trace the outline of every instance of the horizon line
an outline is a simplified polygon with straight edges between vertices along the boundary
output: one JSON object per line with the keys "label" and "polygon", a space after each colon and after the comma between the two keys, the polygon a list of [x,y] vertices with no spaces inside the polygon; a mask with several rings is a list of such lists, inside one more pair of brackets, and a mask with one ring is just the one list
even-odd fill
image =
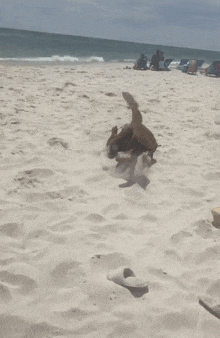
{"label": "horizon line", "polygon": [[60,33],[56,33],[41,31],[39,31],[24,29],[13,28],[3,27],[0,26],[0,30],[2,29],[18,31],[22,31],[29,32],[54,35],[70,36],[83,38],[94,39],[106,40],[110,41],[125,42],[129,43],[140,44],[156,46],[168,47],[175,48],[180,48],[184,49],[197,50],[215,52],[220,53],[220,51],[207,49],[196,48],[177,46],[168,45],[158,44],[154,44],[145,42],[141,42],[137,41],[137,42],[125,40],[112,39],[96,37],[86,36],[77,35]]}

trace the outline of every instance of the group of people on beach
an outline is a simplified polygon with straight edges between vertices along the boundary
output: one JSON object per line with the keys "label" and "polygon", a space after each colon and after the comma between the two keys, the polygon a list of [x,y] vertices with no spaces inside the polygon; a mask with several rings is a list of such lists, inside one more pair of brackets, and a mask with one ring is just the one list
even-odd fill
{"label": "group of people on beach", "polygon": [[[220,77],[220,61],[214,61],[206,68],[201,69],[202,68],[201,67],[204,62],[204,60],[198,60],[194,59],[190,60],[186,59],[181,59],[180,63],[176,68],[183,71],[182,72],[193,75],[195,75],[199,67],[201,70],[200,71],[201,74],[205,74],[207,76],[211,76]],[[147,63],[148,59],[147,58],[143,53],[136,62],[133,67],[133,69],[138,70],[147,70],[149,69],[157,71],[162,70],[166,70],[166,71],[170,70],[168,67],[170,63],[171,63],[173,59],[164,59],[164,52],[159,50],[157,50],[155,54],[151,57],[151,59],[149,67],[148,68]],[[183,62],[185,62],[184,64],[180,64]],[[131,67],[127,67],[125,68],[129,68]]]}
{"label": "group of people on beach", "polygon": [[[160,61],[164,61],[164,56],[162,51],[158,50],[157,50],[155,54],[152,56],[149,68],[153,70],[158,71],[159,69],[159,65]],[[138,59],[133,68],[133,69],[140,70],[146,70],[148,69],[147,64],[147,57],[143,54],[142,53],[139,59]]]}

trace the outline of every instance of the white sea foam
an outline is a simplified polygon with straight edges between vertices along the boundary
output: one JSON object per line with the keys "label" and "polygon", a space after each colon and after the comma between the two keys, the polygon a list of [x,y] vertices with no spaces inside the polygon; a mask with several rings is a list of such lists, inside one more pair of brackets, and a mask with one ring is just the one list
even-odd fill
{"label": "white sea foam", "polygon": [[75,57],[68,55],[61,56],[59,55],[54,55],[50,57],[27,57],[21,58],[23,57],[15,58],[0,58],[0,61],[9,61],[28,62],[66,62],[81,63],[88,62],[86,63],[93,62],[104,62],[104,61],[103,57],[92,56],[88,57],[81,58]]}
{"label": "white sea foam", "polygon": [[135,62],[137,60],[135,59],[124,59],[124,62]]}
{"label": "white sea foam", "polygon": [[88,58],[87,57],[86,62],[104,62],[104,61],[103,57],[100,57],[92,56]]}
{"label": "white sea foam", "polygon": [[180,62],[180,60],[174,60],[176,61],[172,61],[169,66],[169,68],[174,68],[178,67],[178,66]]}

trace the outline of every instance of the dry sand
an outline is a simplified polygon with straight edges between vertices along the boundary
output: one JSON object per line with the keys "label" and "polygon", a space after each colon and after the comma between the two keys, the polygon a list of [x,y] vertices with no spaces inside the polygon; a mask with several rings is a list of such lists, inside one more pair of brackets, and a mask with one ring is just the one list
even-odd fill
{"label": "dry sand", "polygon": [[[220,230],[213,227],[211,209],[220,205],[220,110],[219,79],[208,78],[200,74],[192,76],[173,70],[169,72],[138,71],[123,69],[123,64],[92,64],[72,66],[0,66],[1,133],[0,252],[0,338],[52,338],[56,337],[117,338],[219,338],[220,321],[198,304],[199,297],[207,297],[220,304]],[[160,146],[153,156],[158,162],[150,167],[143,167],[140,158],[136,169],[137,183],[126,188],[126,181],[121,174],[114,175],[115,161],[106,158],[105,145],[113,126],[121,127],[131,119],[131,113],[122,97],[123,90],[131,93],[137,101],[143,117],[143,122],[154,134]],[[128,289],[106,278],[113,270],[125,267],[131,269],[137,277],[147,282],[149,292],[137,297]]]}

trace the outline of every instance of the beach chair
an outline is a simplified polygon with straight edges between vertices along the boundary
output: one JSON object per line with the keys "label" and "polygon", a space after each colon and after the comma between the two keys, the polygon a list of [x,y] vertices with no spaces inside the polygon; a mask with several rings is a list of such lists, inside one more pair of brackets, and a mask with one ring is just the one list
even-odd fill
{"label": "beach chair", "polygon": [[187,64],[183,66],[182,72],[187,73],[193,75],[195,75],[197,71],[197,64],[195,59],[188,61],[188,63]]}
{"label": "beach chair", "polygon": [[204,62],[204,60],[200,60],[192,59],[194,60],[190,60],[187,64],[183,66],[183,68],[182,72],[184,72],[190,74],[195,75],[199,67],[201,70],[201,67]]}
{"label": "beach chair", "polygon": [[205,69],[205,75],[207,76],[211,76],[220,77],[220,61],[214,61],[210,66]]}
{"label": "beach chair", "polygon": [[203,66],[204,60],[196,60],[197,69],[199,69],[197,70],[201,69],[202,64]]}
{"label": "beach chair", "polygon": [[186,65],[188,63],[189,59],[181,59],[179,65],[180,66]]}
{"label": "beach chair", "polygon": [[197,71],[197,63],[195,59],[193,60],[191,60],[186,67],[186,70],[184,69],[187,74],[195,75]]}
{"label": "beach chair", "polygon": [[148,69],[147,64],[148,60],[146,56],[143,53],[140,58],[137,61],[133,67],[133,69],[138,70],[146,70]]}
{"label": "beach chair", "polygon": [[170,64],[173,60],[174,59],[167,59],[164,61],[164,65],[166,69],[168,68]]}
{"label": "beach chair", "polygon": [[159,70],[162,71],[170,71],[170,69],[168,68],[170,64],[173,60],[174,59],[167,59],[164,61],[160,61],[159,64]]}
{"label": "beach chair", "polygon": [[190,59],[181,59],[179,64],[177,68],[180,70],[183,70],[184,68],[184,66],[186,66],[189,60]]}
{"label": "beach chair", "polygon": [[145,56],[145,60],[144,58],[140,63],[138,68],[142,70],[144,70],[148,69],[147,64],[148,60]]}

